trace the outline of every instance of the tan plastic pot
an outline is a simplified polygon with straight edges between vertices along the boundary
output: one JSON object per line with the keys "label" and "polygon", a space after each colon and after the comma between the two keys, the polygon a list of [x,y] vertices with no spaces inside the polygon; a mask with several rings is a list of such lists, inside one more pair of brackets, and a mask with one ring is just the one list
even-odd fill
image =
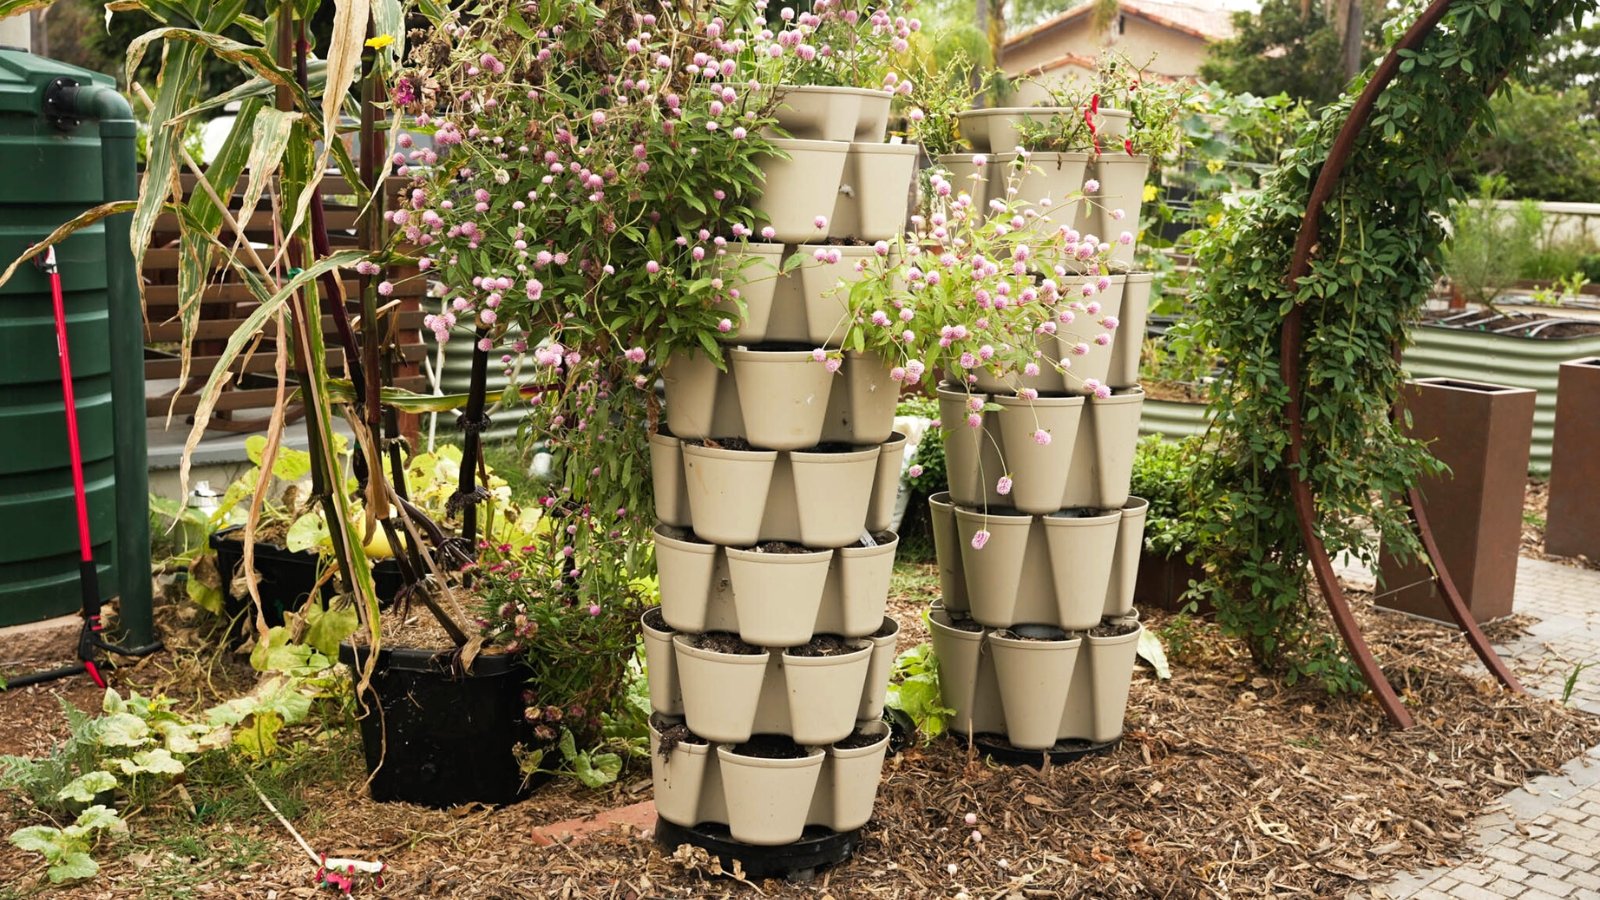
{"label": "tan plastic pot", "polygon": [[700,811],[702,794],[705,790],[708,770],[711,766],[712,744],[694,744],[680,742],[664,757],[659,751],[661,738],[653,721],[649,724],[650,738],[650,754],[655,808],[660,816],[670,822],[692,828],[702,821]]}
{"label": "tan plastic pot", "polygon": [[943,705],[955,711],[950,721],[950,729],[968,735],[996,730],[1004,726],[997,683],[994,676],[992,655],[985,651],[984,632],[970,632],[953,627],[946,612],[936,605],[930,612],[930,636],[939,664],[938,677]]}
{"label": "tan plastic pot", "polygon": [[829,228],[829,236],[836,239],[853,238],[864,241],[893,240],[905,231],[911,186],[921,148],[914,144],[889,144],[877,143],[851,143],[840,193]]}
{"label": "tan plastic pot", "polygon": [[676,630],[697,633],[708,631],[707,604],[716,568],[718,548],[714,545],[681,539],[668,533],[664,526],[656,526],[653,534],[662,612],[668,624]]}
{"label": "tan plastic pot", "polygon": [[679,716],[683,714],[682,696],[673,642],[674,631],[651,628],[641,616],[642,635],[646,656],[647,677],[653,711],[664,715]]}
{"label": "tan plastic pot", "polygon": [[1093,726],[1089,739],[1099,743],[1114,740],[1122,734],[1133,667],[1136,659],[1138,641],[1142,630],[1142,626],[1131,633],[1113,637],[1087,636],[1089,661],[1092,673],[1093,697]]}
{"label": "tan plastic pot", "polygon": [[752,546],[759,540],[761,524],[778,456],[777,451],[735,451],[685,443],[682,448],[692,527],[698,537],[711,543],[732,546]]}
{"label": "tan plastic pot", "polygon": [[824,744],[843,739],[853,731],[856,713],[860,706],[872,655],[872,644],[863,641],[853,652],[827,657],[800,657],[785,651],[781,662],[788,695],[791,736],[797,743],[808,745]]}
{"label": "tan plastic pot", "polygon": [[[1016,621],[1020,589],[1033,519],[1030,515],[1003,512],[992,508],[986,513],[958,507],[955,514],[971,616],[982,624],[992,627],[1008,627]],[[990,537],[981,549],[973,547],[974,536],[981,530],[988,530]]]}
{"label": "tan plastic pot", "polygon": [[[1070,355],[1071,365],[1066,376],[1070,391],[1083,392],[1087,380],[1106,383],[1110,368],[1117,335],[1122,327],[1108,332],[1099,322],[1106,317],[1120,317],[1123,304],[1125,283],[1119,276],[1112,276],[1110,287],[1094,296],[1093,301],[1100,303],[1101,312],[1093,317],[1079,312],[1077,321],[1070,325],[1071,337],[1064,330],[1060,336],[1060,353],[1068,357],[1070,346],[1080,342],[1087,344],[1088,352],[1082,356]],[[1110,335],[1111,343],[1103,346],[1092,340],[1102,332]]]}
{"label": "tan plastic pot", "polygon": [[667,424],[673,435],[680,439],[699,439],[713,436],[718,394],[722,373],[715,362],[702,351],[672,353],[663,366],[662,373],[664,385]]}
{"label": "tan plastic pot", "polygon": [[1123,617],[1134,613],[1134,599],[1143,547],[1143,536],[1149,504],[1143,498],[1131,497],[1123,506],[1118,528],[1116,548],[1102,615],[1106,617]]}
{"label": "tan plastic pot", "polygon": [[1118,329],[1112,333],[1113,343],[1106,383],[1115,388],[1133,387],[1138,384],[1140,362],[1153,286],[1153,275],[1149,273],[1132,273],[1125,276],[1116,276],[1113,280],[1121,278],[1125,283]]}
{"label": "tan plastic pot", "polygon": [[1112,397],[1105,399],[1091,398],[1079,431],[1078,444],[1062,508],[1120,508],[1128,499],[1135,448],[1138,439],[1139,417],[1144,397],[1142,389],[1133,388],[1114,391]]}
{"label": "tan plastic pot", "polygon": [[689,511],[686,484],[684,477],[680,441],[671,435],[658,432],[649,435],[652,486],[657,517],[660,522],[677,527],[687,527],[689,523]]}
{"label": "tan plastic pot", "polygon": [[891,367],[879,353],[847,351],[831,394],[822,439],[859,445],[882,444],[891,438],[896,407],[901,385],[890,378]]}
{"label": "tan plastic pot", "polygon": [[770,759],[742,756],[725,746],[716,748],[732,839],[742,843],[760,846],[779,846],[796,842],[803,833],[824,762],[824,751],[819,747],[811,748],[803,759]]}
{"label": "tan plastic pot", "polygon": [[[1033,153],[1026,159],[1018,186],[1017,198],[1035,206],[1041,217],[1026,227],[1038,234],[1046,234],[1054,231],[1064,224],[1071,225],[1076,221],[1078,203],[1068,199],[1083,192],[1090,159],[1088,153]],[[1008,154],[1002,154],[999,164],[1009,164]]]}
{"label": "tan plastic pot", "polygon": [[788,642],[782,646],[792,646],[805,643],[815,633],[839,634],[849,636],[864,636],[872,633],[882,625],[895,554],[899,539],[896,534],[893,539],[873,547],[845,547],[833,551],[833,563],[828,572],[823,593],[823,615],[815,621],[816,628],[801,640]]}
{"label": "tan plastic pot", "polygon": [[941,594],[945,608],[958,612],[967,612],[970,608],[966,590],[965,575],[960,548],[960,537],[955,518],[955,511],[949,492],[938,492],[929,497],[930,518],[941,585]]}
{"label": "tan plastic pot", "polygon": [[843,547],[858,540],[865,524],[880,453],[878,446],[841,453],[791,452],[789,457],[794,483],[794,501],[800,542],[808,547]]}
{"label": "tan plastic pot", "polygon": [[768,647],[783,647],[804,644],[812,638],[835,550],[825,550],[802,553],[775,553],[729,547],[725,550],[738,618],[740,637],[748,643]]}
{"label": "tan plastic pot", "polygon": [[886,531],[893,523],[894,511],[900,488],[900,477],[907,441],[906,435],[894,431],[889,440],[881,444],[877,472],[867,518],[866,529],[872,532]]}
{"label": "tan plastic pot", "polygon": [[1132,116],[1131,112],[1124,110],[1110,109],[1102,107],[1096,117],[1097,134],[1101,140],[1103,150],[1108,153],[1122,149],[1121,144],[1127,135]]}
{"label": "tan plastic pot", "polygon": [[785,248],[783,244],[753,242],[741,245],[731,245],[727,252],[727,270],[733,274],[724,276],[725,286],[731,291],[737,291],[745,308],[743,313],[732,299],[722,301],[717,307],[736,325],[730,332],[719,335],[718,340],[724,343],[756,344],[766,340]]}
{"label": "tan plastic pot", "polygon": [[981,655],[984,645],[983,632],[971,632],[955,628],[949,624],[948,614],[941,610],[934,610],[930,615],[930,633],[932,645],[939,662],[938,678],[943,706],[955,710],[949,727],[969,735],[973,733],[972,718]]}
{"label": "tan plastic pot", "polygon": [[1122,516],[1121,509],[1087,517],[1071,517],[1063,512],[1043,517],[1058,615],[1057,626],[1070,630],[1084,630],[1099,624],[1105,604]]}
{"label": "tan plastic pot", "polygon": [[949,172],[953,196],[964,192],[971,196],[975,204],[982,208],[987,203],[991,165],[980,167],[974,163],[977,156],[986,154],[964,154],[946,154],[938,157],[937,163]]}
{"label": "tan plastic pot", "polygon": [[838,833],[860,828],[870,820],[881,776],[890,736],[888,728],[881,721],[862,726],[865,733],[878,733],[881,739],[866,747],[844,749],[828,747],[821,789],[829,792],[831,802],[827,825]]}
{"label": "tan plastic pot", "polygon": [[[1014,483],[1009,496],[997,496],[996,500],[1031,514],[1044,514],[1059,510],[1065,490],[1085,401],[1084,397],[1042,398],[1030,401],[1017,397],[996,396],[993,401],[1002,409],[990,419],[997,422],[1000,439],[1005,451],[1004,462]],[[1050,437],[1049,444],[1040,444],[1034,439],[1037,430],[1044,430]]]}
{"label": "tan plastic pot", "polygon": [[883,617],[878,630],[891,625],[893,630],[884,635],[867,638],[873,646],[866,681],[866,687],[856,717],[857,721],[881,719],[883,712],[888,684],[891,678],[895,659],[897,655],[897,644],[900,628],[895,619]]}
{"label": "tan plastic pot", "polygon": [[854,138],[860,116],[862,97],[860,92],[852,88],[804,85],[780,85],[778,89],[779,98],[774,113],[778,126],[792,138],[809,141],[848,142]]}
{"label": "tan plastic pot", "polygon": [[[1117,239],[1122,232],[1127,231],[1137,237],[1139,233],[1144,185],[1150,168],[1150,158],[1145,156],[1129,156],[1124,152],[1107,149],[1096,163],[1095,170],[1101,185],[1101,202],[1098,212],[1098,235],[1113,246],[1111,262],[1123,266],[1131,266],[1134,256],[1135,244],[1121,245]],[[1124,217],[1120,220],[1113,218],[1116,209],[1124,210]]]}
{"label": "tan plastic pot", "polygon": [[[806,340],[818,346],[837,347],[845,335],[849,322],[848,294],[850,285],[864,277],[865,273],[856,271],[856,263],[874,255],[872,246],[847,246],[827,247],[802,245],[795,249],[805,260],[799,270],[807,330]],[[840,252],[839,262],[820,262],[815,256],[817,250]]]}
{"label": "tan plastic pot", "polygon": [[825,235],[825,230],[817,228],[814,220],[819,215],[831,220],[850,144],[813,140],[776,139],[772,141],[776,149],[788,155],[787,159],[777,155],[763,156],[756,161],[763,173],[762,195],[754,203],[756,211],[764,216],[775,230],[775,240],[787,244],[797,244]]}
{"label": "tan plastic pot", "polygon": [[1025,120],[1045,121],[1056,115],[1074,115],[1075,111],[1069,107],[1047,106],[1032,107],[1001,107],[973,110],[957,114],[962,136],[979,152],[1012,153],[1022,144],[1021,127]]}
{"label": "tan plastic pot", "polygon": [[886,139],[893,95],[890,91],[866,89],[855,89],[861,98],[853,141],[857,143],[881,144]]}
{"label": "tan plastic pot", "polygon": [[835,377],[806,350],[760,350],[740,347],[730,351],[731,372],[736,382],[741,415],[745,426],[745,437],[756,447],[774,450],[793,450],[815,446],[820,441],[828,407],[828,400]]}
{"label": "tan plastic pot", "polygon": [[945,382],[939,385],[937,392],[942,426],[940,430],[946,455],[946,464],[952,501],[958,505],[977,506],[984,502],[986,478],[999,478],[998,463],[986,466],[985,457],[993,457],[993,451],[985,437],[983,427],[973,428],[967,424],[969,396],[977,399],[980,404],[987,404],[990,395],[976,392],[970,395],[960,388]]}
{"label": "tan plastic pot", "polygon": [[736,743],[750,739],[770,653],[732,654],[718,653],[693,646],[689,636],[678,634],[672,638],[683,696],[683,713],[691,731],[712,741]]}
{"label": "tan plastic pot", "polygon": [[[1044,629],[1061,636],[1054,640],[1028,640],[996,632],[988,636],[988,646],[992,654],[1005,720],[1007,740],[1019,748],[1046,750],[1056,743],[1064,707],[1082,642],[1082,638],[1070,637],[1055,629]],[[1031,630],[1026,626],[1018,626],[1025,632]]]}

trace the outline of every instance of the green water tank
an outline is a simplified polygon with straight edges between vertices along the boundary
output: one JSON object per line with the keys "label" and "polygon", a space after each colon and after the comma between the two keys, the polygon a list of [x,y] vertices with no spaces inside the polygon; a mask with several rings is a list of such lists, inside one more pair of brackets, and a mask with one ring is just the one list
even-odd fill
{"label": "green water tank", "polygon": [[[142,364],[143,326],[128,244],[128,215],[118,215],[82,229],[56,246],[63,285],[92,534],[103,596],[121,595],[123,620],[133,643],[149,643],[149,551]],[[49,281],[32,264],[25,264],[0,290],[0,627],[76,612],[80,605],[78,537]],[[16,50],[0,49],[0,269],[62,224],[111,198],[132,199],[134,123],[110,78]]]}

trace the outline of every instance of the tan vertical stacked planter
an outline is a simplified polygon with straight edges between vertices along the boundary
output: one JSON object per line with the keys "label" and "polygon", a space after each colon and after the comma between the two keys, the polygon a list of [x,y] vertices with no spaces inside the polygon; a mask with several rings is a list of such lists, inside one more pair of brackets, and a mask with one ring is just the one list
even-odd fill
{"label": "tan vertical stacked planter", "polygon": [[[676,827],[726,826],[733,842],[756,847],[784,846],[820,833],[858,830],[870,817],[889,737],[881,717],[899,626],[883,614],[898,537],[887,531],[906,441],[891,428],[899,390],[884,359],[872,354],[847,353],[836,375],[813,357],[814,348],[836,349],[850,324],[836,290],[860,274],[856,265],[903,229],[917,147],[883,143],[888,111],[887,93],[802,87],[783,94],[778,124],[791,135],[776,142],[791,159],[767,161],[761,210],[777,231],[773,244],[729,245],[730,278],[741,296],[725,308],[733,326],[723,336],[725,367],[698,351],[665,361],[666,427],[650,439],[658,519],[655,544],[662,604],[645,622],[654,750],[662,749],[662,728],[678,737],[651,758],[658,814]],[[783,259],[801,253],[803,263],[783,274]],[[857,245],[824,243],[844,237]]]}
{"label": "tan vertical stacked planter", "polygon": [[[969,395],[944,385],[939,390],[950,490],[929,499],[944,602],[932,614],[931,627],[945,705],[955,710],[952,728],[988,747],[1069,757],[1111,746],[1120,736],[1141,626],[1132,604],[1147,503],[1128,494],[1142,393],[1135,385],[1104,399],[1061,394],[1029,400],[1010,394],[978,394],[985,408],[977,428],[967,424]],[[1005,495],[997,487],[1002,474],[1013,480]],[[1047,444],[1033,440],[1037,429],[1051,435]]]}

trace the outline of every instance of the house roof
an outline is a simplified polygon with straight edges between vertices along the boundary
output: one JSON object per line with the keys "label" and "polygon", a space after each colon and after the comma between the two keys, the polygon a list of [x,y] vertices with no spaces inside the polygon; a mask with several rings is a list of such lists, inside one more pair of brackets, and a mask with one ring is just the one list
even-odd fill
{"label": "house roof", "polygon": [[[1233,10],[1222,8],[1213,0],[1120,0],[1119,5],[1121,13],[1138,17],[1159,26],[1210,42],[1232,37],[1234,31],[1232,21]],[[1006,46],[1010,48],[1025,44],[1053,30],[1091,16],[1095,3],[1084,1],[1007,39]]]}

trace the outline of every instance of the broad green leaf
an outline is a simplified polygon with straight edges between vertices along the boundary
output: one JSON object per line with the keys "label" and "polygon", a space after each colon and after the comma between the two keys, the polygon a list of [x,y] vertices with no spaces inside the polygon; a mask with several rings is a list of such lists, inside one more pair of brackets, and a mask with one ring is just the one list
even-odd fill
{"label": "broad green leaf", "polygon": [[174,757],[170,751],[163,747],[135,753],[131,758],[121,760],[117,763],[125,774],[134,775],[142,773],[170,775],[181,775],[185,770],[183,763]]}
{"label": "broad green leaf", "polygon": [[100,830],[122,831],[127,826],[115,810],[104,805],[96,804],[82,811],[69,828],[77,829],[80,834],[86,834],[93,831]]}
{"label": "broad green leaf", "polygon": [[615,781],[621,771],[622,761],[618,754],[610,752],[595,753],[585,752],[579,754],[574,761],[575,773],[581,783],[590,788],[600,788]]}
{"label": "broad green leaf", "polygon": [[57,851],[57,844],[63,837],[60,829],[47,826],[32,826],[19,829],[9,836],[9,842],[23,851],[42,853],[51,853]]}
{"label": "broad green leaf", "polygon": [[98,794],[117,788],[118,783],[114,775],[106,771],[96,770],[75,778],[60,790],[56,795],[58,800],[72,800],[82,803],[92,803]]}
{"label": "broad green leaf", "polygon": [[351,604],[335,604],[326,610],[314,604],[307,611],[308,626],[305,641],[330,659],[337,658],[339,643],[354,633],[360,626],[359,618],[355,607]]}
{"label": "broad green leaf", "polygon": [[138,747],[150,742],[150,728],[144,720],[130,713],[118,712],[103,717],[97,725],[96,740],[102,747]]}
{"label": "broad green leaf", "polygon": [[254,715],[249,726],[242,728],[235,732],[234,739],[235,745],[241,748],[251,758],[259,760],[268,757],[277,747],[276,735],[284,725],[283,719],[275,713],[268,710],[258,710]]}
{"label": "broad green leaf", "polygon": [[50,882],[58,884],[68,881],[92,878],[99,872],[99,866],[88,853],[80,850],[73,850],[64,854],[59,861],[49,867],[47,872]]}
{"label": "broad green leaf", "polygon": [[331,537],[321,511],[314,510],[300,516],[292,523],[285,536],[285,547],[292,552],[317,551],[324,547],[331,547]]}

